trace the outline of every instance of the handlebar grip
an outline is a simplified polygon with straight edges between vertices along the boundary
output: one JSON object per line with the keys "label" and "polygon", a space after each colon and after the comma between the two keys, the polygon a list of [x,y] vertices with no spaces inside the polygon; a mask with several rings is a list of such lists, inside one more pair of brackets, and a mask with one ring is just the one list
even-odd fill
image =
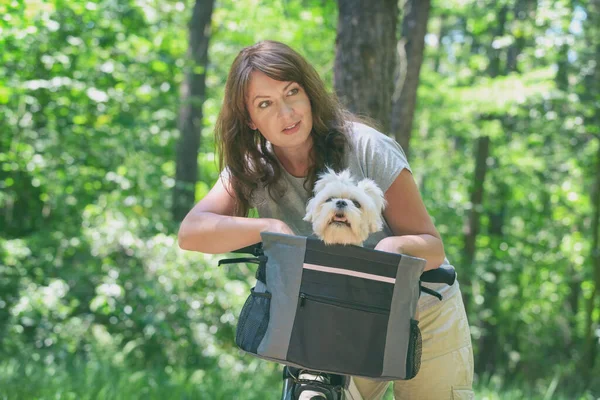
{"label": "handlebar grip", "polygon": [[420,280],[423,282],[434,283],[443,283],[451,285],[455,282],[456,278],[456,270],[452,267],[447,268],[443,267],[439,267],[439,268],[426,271],[427,272],[422,273]]}
{"label": "handlebar grip", "polygon": [[231,251],[231,253],[243,253],[247,254],[258,255],[257,252],[262,250],[262,242],[258,242],[258,243],[238,249]]}

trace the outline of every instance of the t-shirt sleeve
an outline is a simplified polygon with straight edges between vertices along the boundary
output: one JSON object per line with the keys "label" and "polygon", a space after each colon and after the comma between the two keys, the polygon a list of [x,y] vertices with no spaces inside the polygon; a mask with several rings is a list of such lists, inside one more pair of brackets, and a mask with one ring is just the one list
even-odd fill
{"label": "t-shirt sleeve", "polygon": [[357,153],[365,174],[367,178],[374,180],[384,192],[388,190],[400,173],[405,169],[412,173],[405,154],[401,146],[393,139],[374,129],[358,123],[354,131],[357,136]]}
{"label": "t-shirt sleeve", "polygon": [[[255,208],[259,204],[265,201],[265,190],[254,190],[251,197],[248,199],[250,208]],[[218,179],[222,180],[223,184],[226,184],[230,180],[231,174],[229,167],[225,167],[220,173]]]}
{"label": "t-shirt sleeve", "polygon": [[230,176],[230,171],[228,167],[226,167],[220,172],[218,180],[219,179],[221,179],[225,182],[229,180]]}

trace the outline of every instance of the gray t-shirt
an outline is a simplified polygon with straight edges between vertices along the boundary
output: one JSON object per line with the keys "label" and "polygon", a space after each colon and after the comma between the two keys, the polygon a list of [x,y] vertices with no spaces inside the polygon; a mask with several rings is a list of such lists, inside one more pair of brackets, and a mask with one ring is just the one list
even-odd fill
{"label": "gray t-shirt", "polygon": [[[381,189],[385,193],[404,168],[412,173],[404,152],[396,141],[372,128],[360,123],[352,123],[352,128],[349,140],[349,150],[346,155],[346,165],[357,182],[364,178],[369,178],[375,181]],[[285,194],[276,202],[270,197],[267,190],[255,190],[249,206],[256,208],[259,216],[263,218],[274,218],[282,220],[298,235],[309,236],[313,234],[311,224],[303,220],[306,210],[306,205],[312,194],[304,189],[304,178],[294,177],[281,166],[285,189]],[[384,227],[382,231],[370,234],[363,246],[372,249],[380,240],[393,234],[384,218]],[[451,286],[443,284],[423,284],[443,295],[444,300],[449,298],[458,292],[458,282]],[[418,310],[422,311],[437,303],[438,299],[423,292],[418,304]],[[449,264],[447,259],[444,264]]]}

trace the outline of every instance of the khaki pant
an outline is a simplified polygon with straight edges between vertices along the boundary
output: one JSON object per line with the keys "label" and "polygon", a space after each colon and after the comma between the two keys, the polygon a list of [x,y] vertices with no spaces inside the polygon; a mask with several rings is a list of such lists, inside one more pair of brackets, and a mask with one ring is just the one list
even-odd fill
{"label": "khaki pant", "polygon": [[[469,327],[460,291],[452,297],[424,311],[417,317],[422,336],[423,347],[420,370],[415,378],[405,381],[399,380],[393,382],[394,399],[437,400],[453,400],[474,399],[474,394],[472,388],[474,368],[472,347]],[[347,398],[358,400],[357,390],[364,400],[378,400],[382,398],[390,382],[375,381],[363,378],[353,378]]]}

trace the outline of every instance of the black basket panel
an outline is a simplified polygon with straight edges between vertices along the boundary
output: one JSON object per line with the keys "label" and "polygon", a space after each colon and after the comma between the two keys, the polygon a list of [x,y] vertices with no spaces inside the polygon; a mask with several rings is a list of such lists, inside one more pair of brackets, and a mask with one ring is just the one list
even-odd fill
{"label": "black basket panel", "polygon": [[[311,369],[334,371],[342,374],[353,373],[364,376],[377,377],[381,376],[389,312],[375,311],[364,308],[359,309],[344,306],[340,304],[331,304],[306,298],[300,302],[296,315],[287,356],[288,360]],[[360,346],[355,345],[360,342]]]}

